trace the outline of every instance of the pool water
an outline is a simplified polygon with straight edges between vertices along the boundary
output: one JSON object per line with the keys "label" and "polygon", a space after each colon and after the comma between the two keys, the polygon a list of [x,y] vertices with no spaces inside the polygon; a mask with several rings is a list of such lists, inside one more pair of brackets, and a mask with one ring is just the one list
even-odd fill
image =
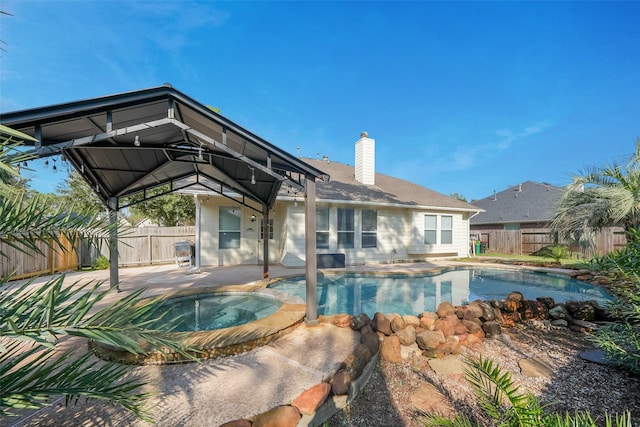
{"label": "pool water", "polygon": [[[209,293],[189,296],[183,296],[169,299],[162,304],[163,317],[156,327],[174,332],[182,332],[223,329],[251,322],[275,313],[283,303],[273,298],[247,293],[213,294]],[[162,325],[168,321],[169,325]]]}
{"label": "pool water", "polygon": [[[462,305],[475,300],[485,300],[504,299],[511,291],[520,291],[526,299],[533,299],[544,296],[553,298],[557,302],[565,302],[569,300],[595,300],[604,305],[611,297],[601,288],[564,276],[518,270],[469,268],[452,270],[436,274],[427,273],[416,275],[397,274],[391,275],[377,275],[352,273],[319,275],[317,281],[318,291],[318,314],[325,315],[344,313],[355,315],[362,313],[372,316],[377,312],[415,315],[427,311],[435,311],[440,303],[447,301],[455,305]],[[268,287],[306,299],[306,279],[301,276],[276,282]]]}

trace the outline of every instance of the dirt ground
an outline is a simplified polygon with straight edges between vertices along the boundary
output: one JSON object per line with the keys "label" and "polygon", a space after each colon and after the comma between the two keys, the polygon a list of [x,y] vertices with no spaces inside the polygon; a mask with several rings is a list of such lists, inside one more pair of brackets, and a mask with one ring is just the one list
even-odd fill
{"label": "dirt ground", "polygon": [[[584,335],[566,330],[541,330],[528,326],[519,325],[506,333],[503,340],[491,339],[485,340],[479,347],[465,351],[470,356],[478,355],[495,360],[503,370],[510,372],[514,380],[526,391],[537,395],[543,404],[549,404],[548,411],[560,413],[580,411],[589,411],[594,418],[598,417],[598,425],[604,425],[604,412],[611,414],[620,413],[626,410],[632,410],[632,426],[640,426],[640,378],[630,376],[624,371],[612,367],[583,360],[579,355],[582,351],[595,349]],[[333,426],[418,426],[423,425],[422,415],[412,403],[411,396],[425,383],[431,384],[443,393],[446,399],[438,408],[443,415],[466,414],[474,421],[473,425],[489,426],[493,425],[477,407],[475,396],[462,374],[439,376],[429,367],[427,359],[419,355],[397,364],[381,361],[359,396],[346,408],[333,416],[326,425]],[[545,362],[553,368],[552,378],[522,376],[518,364],[519,360],[532,356]]]}

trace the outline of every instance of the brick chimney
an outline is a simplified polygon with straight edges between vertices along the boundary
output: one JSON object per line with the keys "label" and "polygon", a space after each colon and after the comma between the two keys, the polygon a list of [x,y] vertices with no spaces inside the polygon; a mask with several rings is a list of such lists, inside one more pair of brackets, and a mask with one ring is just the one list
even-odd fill
{"label": "brick chimney", "polygon": [[368,137],[368,133],[363,131],[355,145],[355,177],[358,182],[367,185],[375,185],[375,140]]}

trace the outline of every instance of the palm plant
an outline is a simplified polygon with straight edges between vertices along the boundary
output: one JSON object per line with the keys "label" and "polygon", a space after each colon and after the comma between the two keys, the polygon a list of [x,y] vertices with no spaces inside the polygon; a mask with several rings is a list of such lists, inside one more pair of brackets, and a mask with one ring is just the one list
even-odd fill
{"label": "palm plant", "polygon": [[610,226],[621,225],[628,231],[640,225],[640,139],[638,139],[635,151],[624,164],[614,163],[590,167],[581,175],[574,177],[574,181],[564,193],[557,204],[551,225],[554,230],[559,232],[561,237],[575,242],[582,243],[589,241],[594,232]]}
{"label": "palm plant", "polygon": [[[596,427],[598,424],[588,412],[577,412],[572,415],[568,413],[563,415],[547,411],[547,407],[542,405],[536,396],[529,393],[521,392],[509,372],[504,372],[492,359],[485,359],[481,356],[477,359],[466,358],[465,377],[478,398],[478,402],[482,410],[491,420],[491,426],[518,427]],[[424,414],[425,426],[440,427],[472,427],[474,422],[464,415],[457,415],[452,419],[432,414]],[[631,413],[627,411],[622,414],[613,416],[605,414],[605,427],[631,427]]]}
{"label": "palm plant", "polygon": [[[37,285],[31,280],[19,286],[10,284],[11,275],[0,279],[0,415],[14,415],[17,408],[37,409],[45,406],[51,396],[63,395],[69,404],[80,398],[103,399],[119,404],[144,419],[151,420],[150,412],[146,408],[146,400],[151,396],[140,391],[143,381],[138,378],[129,376],[127,367],[108,362],[98,361],[86,352],[62,351],[57,348],[65,336],[85,338],[122,348],[132,353],[141,354],[153,348],[177,351],[187,356],[189,350],[166,338],[166,333],[149,328],[151,321],[158,321],[155,317],[160,300],[140,301],[141,290],[107,305],[106,298],[115,289],[103,289],[102,283],[74,284],[63,287],[64,275],[49,279],[46,283]],[[98,216],[84,214],[80,208],[75,215],[64,214],[63,208],[55,215],[43,215],[45,201],[39,198],[26,199],[23,194],[12,194],[6,186],[0,188],[0,242],[24,253],[41,252],[38,242],[42,241],[57,249],[61,248],[59,236],[101,238],[109,233]],[[16,174],[10,162],[24,159],[16,149],[22,139],[29,137],[1,126],[0,131],[0,170],[10,174]],[[0,258],[8,255],[0,250]]]}

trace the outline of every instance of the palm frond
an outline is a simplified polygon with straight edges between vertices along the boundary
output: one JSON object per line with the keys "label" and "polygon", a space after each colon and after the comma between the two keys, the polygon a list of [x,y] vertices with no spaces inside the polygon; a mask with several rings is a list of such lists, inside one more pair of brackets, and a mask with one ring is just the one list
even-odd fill
{"label": "palm frond", "polygon": [[476,393],[481,407],[490,417],[501,425],[518,426],[541,426],[540,418],[543,410],[534,395],[519,392],[520,387],[514,382],[509,372],[504,372],[492,359],[485,359],[480,356],[477,360],[466,358],[465,377]]}
{"label": "palm frond", "polygon": [[[8,351],[0,354],[0,415],[14,415],[13,409],[38,409],[46,406],[49,396],[63,395],[68,403],[76,401],[80,398],[108,400],[121,405],[147,421],[151,421],[151,415],[144,407],[144,402],[150,397],[149,393],[136,392],[144,383],[134,379],[126,379],[129,375],[127,366],[119,365],[92,360],[89,352],[79,357],[69,352],[60,353],[52,349],[43,350],[35,346],[25,350],[20,343],[13,343],[8,347]],[[33,363],[24,364],[23,360],[36,359]]]}
{"label": "palm frond", "polygon": [[101,343],[115,346],[135,354],[142,354],[148,352],[150,348],[163,348],[178,352],[194,360],[194,356],[189,356],[191,349],[186,349],[167,337],[167,331],[149,327],[153,324],[161,323],[163,314],[158,308],[162,302],[161,298],[140,300],[143,288],[109,304],[105,308],[97,309],[96,305],[104,300],[107,295],[113,292],[112,288],[100,289],[102,282],[80,284],[76,282],[69,286],[63,286],[65,276],[61,275],[37,286],[32,286],[31,280],[15,290],[2,285],[9,279],[0,279],[0,335],[8,338],[29,341],[51,347],[59,336],[66,335],[84,337]]}

